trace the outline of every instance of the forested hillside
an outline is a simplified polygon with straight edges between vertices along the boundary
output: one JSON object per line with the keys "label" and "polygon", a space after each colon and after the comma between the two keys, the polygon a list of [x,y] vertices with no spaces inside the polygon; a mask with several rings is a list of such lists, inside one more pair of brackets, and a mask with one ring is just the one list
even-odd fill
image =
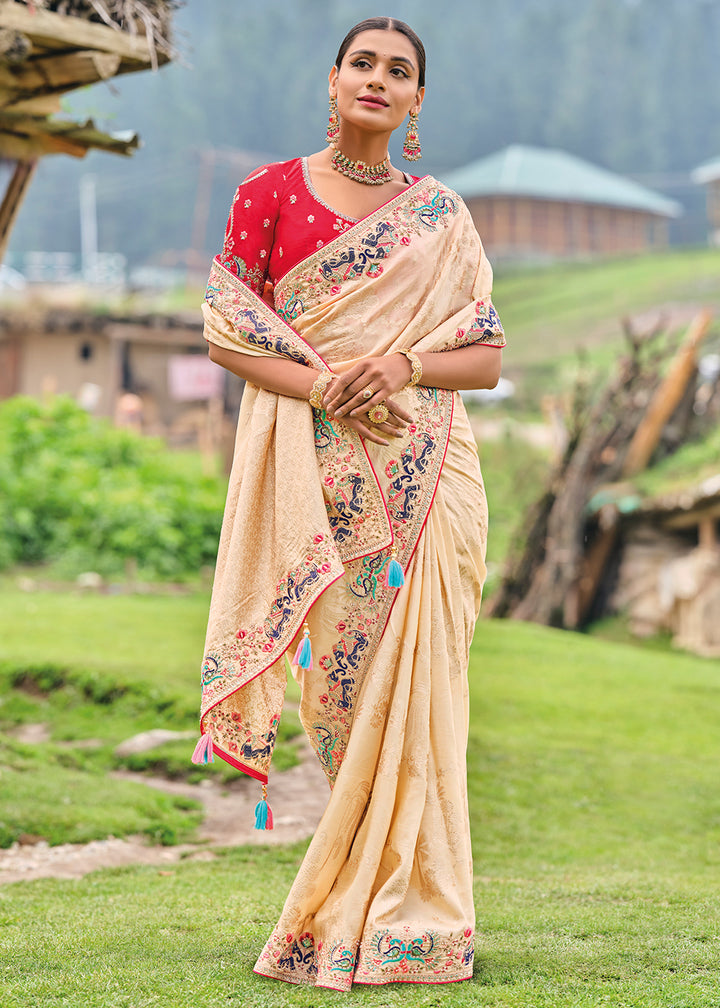
{"label": "forested hillside", "polygon": [[[428,48],[428,93],[421,120],[424,170],[439,175],[513,142],[556,146],[617,171],[632,174],[682,200],[691,211],[675,239],[700,240],[701,193],[689,186],[687,171],[708,158],[720,156],[720,0],[453,0],[390,0],[385,10],[412,23]],[[97,174],[101,251],[121,251],[135,264],[190,246],[201,150],[207,147],[250,150],[270,159],[310,152],[323,147],[327,104],[326,75],[345,30],[369,11],[348,0],[262,0],[190,0],[176,19],[185,61],[159,71],[89,89],[72,98],[72,112],[88,114],[110,129],[139,129],[145,145],[131,162],[93,153],[83,164],[68,158],[45,159],[14,233],[12,249],[78,250],[78,184],[82,173]],[[239,169],[220,164],[215,171],[204,247],[217,245]]]}

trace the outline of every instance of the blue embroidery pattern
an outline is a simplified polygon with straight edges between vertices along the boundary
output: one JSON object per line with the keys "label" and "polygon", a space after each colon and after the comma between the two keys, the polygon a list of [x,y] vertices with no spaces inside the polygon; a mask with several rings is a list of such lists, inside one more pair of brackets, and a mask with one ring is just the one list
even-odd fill
{"label": "blue embroidery pattern", "polygon": [[456,204],[449,196],[438,191],[431,199],[428,203],[412,208],[412,212],[416,215],[420,223],[429,230],[434,230],[442,217],[449,214],[453,214],[457,212],[457,208]]}
{"label": "blue embroidery pattern", "polygon": [[388,222],[381,222],[374,231],[361,240],[359,249],[349,248],[340,256],[322,263],[319,271],[326,281],[338,283],[361,277],[366,273],[371,277],[379,275],[382,271],[378,261],[385,259],[396,242],[397,234],[394,227]]}

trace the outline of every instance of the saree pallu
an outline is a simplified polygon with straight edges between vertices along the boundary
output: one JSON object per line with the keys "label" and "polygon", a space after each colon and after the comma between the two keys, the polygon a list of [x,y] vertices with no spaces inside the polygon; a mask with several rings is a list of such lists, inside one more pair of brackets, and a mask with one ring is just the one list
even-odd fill
{"label": "saree pallu", "polygon": [[[485,575],[486,505],[475,445],[459,395],[447,390],[418,386],[393,396],[414,417],[406,432],[386,447],[370,443],[306,402],[248,386],[244,392],[215,578],[203,668],[202,729],[216,754],[265,784],[286,687],[285,655],[294,653],[307,623],[314,656],[310,669],[296,669],[302,692],[300,718],[331,785],[330,799],[276,927],[257,961],[256,972],[280,979],[348,991],[352,983],[448,982],[472,975],[474,916],[465,764],[468,724],[468,655]],[[490,299],[491,271],[469,214],[457,195],[428,176],[292,268],[275,287],[275,312],[216,258],[203,308],[208,340],[239,352],[285,358],[341,373],[361,358],[404,348],[438,352],[475,343],[504,346],[503,331]],[[400,590],[386,586],[387,569],[393,552],[406,574]]]}

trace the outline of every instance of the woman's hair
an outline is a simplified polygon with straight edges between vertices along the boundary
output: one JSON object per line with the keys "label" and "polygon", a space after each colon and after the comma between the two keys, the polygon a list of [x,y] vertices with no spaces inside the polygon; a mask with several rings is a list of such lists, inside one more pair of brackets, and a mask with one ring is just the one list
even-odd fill
{"label": "woman's hair", "polygon": [[334,65],[339,69],[343,59],[352,41],[362,32],[373,30],[379,30],[396,31],[404,35],[412,44],[417,55],[419,74],[419,87],[423,87],[425,83],[426,55],[424,46],[418,35],[403,21],[389,17],[373,17],[364,20],[354,26],[348,33],[341,44]]}

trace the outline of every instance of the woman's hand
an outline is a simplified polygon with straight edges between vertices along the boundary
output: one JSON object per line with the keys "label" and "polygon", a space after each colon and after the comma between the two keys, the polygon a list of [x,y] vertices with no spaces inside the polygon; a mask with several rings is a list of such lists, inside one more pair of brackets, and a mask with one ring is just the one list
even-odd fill
{"label": "woman's hand", "polygon": [[[412,375],[412,365],[403,354],[393,353],[385,356],[365,358],[354,365],[346,372],[334,380],[328,388],[323,399],[325,408],[329,415],[340,418],[366,416],[369,409],[383,402],[392,414],[387,420],[410,422],[412,418],[401,408],[387,399],[407,385]],[[372,391],[372,396],[366,396],[367,389]],[[384,429],[388,424],[380,425]]]}
{"label": "woman's hand", "polygon": [[389,444],[388,437],[393,438],[401,436],[405,430],[407,425],[404,420],[399,420],[391,414],[386,422],[380,425],[372,424],[365,415],[354,417],[350,416],[334,417],[335,421],[352,429],[365,439],[377,444],[385,446]]}

